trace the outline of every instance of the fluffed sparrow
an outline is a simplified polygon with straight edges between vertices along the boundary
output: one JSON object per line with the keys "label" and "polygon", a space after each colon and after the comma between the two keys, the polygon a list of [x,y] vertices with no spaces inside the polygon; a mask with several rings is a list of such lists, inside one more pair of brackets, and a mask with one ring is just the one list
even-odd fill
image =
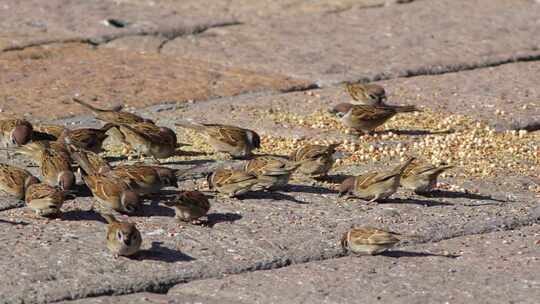
{"label": "fluffed sparrow", "polygon": [[30,185],[34,184],[39,183],[39,180],[28,171],[17,167],[6,164],[0,164],[0,190],[13,197],[20,200],[24,199],[26,191]]}
{"label": "fluffed sparrow", "polygon": [[302,147],[291,153],[290,158],[293,161],[298,162],[302,162],[297,171],[303,174],[314,177],[321,176],[326,176],[334,163],[333,155],[336,148],[341,144],[332,144],[327,146],[323,145],[313,145],[309,144]]}
{"label": "fluffed sparrow", "polygon": [[285,186],[288,184],[290,177],[297,168],[303,164],[290,161],[282,158],[267,156],[260,156],[246,162],[243,170],[254,175],[259,179],[259,183],[252,188],[255,190],[266,190],[277,189]]}
{"label": "fluffed sparrow", "polygon": [[364,133],[368,133],[372,131],[383,124],[398,113],[420,111],[414,106],[404,106],[382,105],[355,105],[348,103],[340,103],[333,108],[330,112],[337,115],[345,126]]}
{"label": "fluffed sparrow", "polygon": [[[3,146],[7,148],[10,147],[15,147],[23,145],[27,143],[31,140],[33,133],[33,127],[31,123],[23,119],[7,119],[3,120],[0,120],[0,141]],[[6,154],[8,159],[12,158],[11,157],[8,150],[6,150]]]}
{"label": "fluffed sparrow", "polygon": [[359,255],[374,255],[383,252],[392,247],[400,241],[398,233],[370,227],[363,228],[353,228],[344,234],[341,240],[341,245],[344,251],[350,251]]}
{"label": "fluffed sparrow", "polygon": [[26,191],[25,200],[26,203],[37,215],[45,217],[58,217],[61,213],[61,208],[69,193],[71,192],[62,190],[44,183],[37,183],[29,186]]}
{"label": "fluffed sparrow", "polygon": [[99,129],[91,128],[83,128],[79,129],[71,130],[66,129],[57,140],[59,142],[65,142],[76,146],[82,149],[96,153],[99,153],[103,151],[103,148],[102,148],[104,140],[108,137],[107,131],[112,128],[116,126],[109,123]]}
{"label": "fluffed sparrow", "polygon": [[348,83],[344,85],[346,90],[354,101],[351,103],[355,104],[376,105],[383,105],[387,98],[386,95],[385,90],[382,86],[375,84]]}
{"label": "fluffed sparrow", "polygon": [[141,234],[134,223],[124,222],[119,221],[111,214],[100,214],[107,222],[107,247],[113,254],[116,259],[119,256],[130,256],[138,252],[142,243],[142,238]]}
{"label": "fluffed sparrow", "polygon": [[151,156],[156,161],[161,158],[167,158],[176,154],[177,145],[177,137],[174,131],[166,127],[159,127],[151,123],[144,123],[127,124],[121,125],[120,124],[119,129],[123,136],[123,141],[125,142],[139,154],[139,158],[143,155]]}
{"label": "fluffed sparrow", "polygon": [[340,186],[339,189],[340,196],[351,193],[358,198],[372,202],[387,198],[396,192],[399,186],[401,174],[414,159],[412,157],[390,171],[382,172],[371,172],[354,177],[350,177],[344,180]]}
{"label": "fluffed sparrow", "polygon": [[176,123],[176,126],[192,129],[203,134],[206,138],[209,144],[218,152],[222,152],[227,153],[234,157],[243,157],[250,156],[253,150],[260,148],[260,136],[254,131],[234,126],[217,124],[203,124],[186,121],[181,121]]}
{"label": "fluffed sparrow", "polygon": [[206,215],[210,209],[210,203],[207,197],[202,193],[198,191],[183,191],[171,201],[163,202],[168,206],[175,208],[176,218],[180,220],[180,221],[191,222],[194,224],[200,224],[199,218],[200,218]]}
{"label": "fluffed sparrow", "polygon": [[91,191],[96,200],[105,208],[114,210],[121,213],[125,213],[129,214],[134,212],[139,208],[140,200],[138,193],[130,188],[122,179],[107,174],[108,172],[103,173],[95,172],[85,153],[73,153],[72,156],[74,160],[79,164],[82,172],[82,179]]}
{"label": "fluffed sparrow", "polygon": [[102,109],[95,107],[80,99],[76,97],[73,97],[73,101],[83,106],[93,112],[94,116],[99,120],[115,124],[131,124],[144,122],[149,123],[154,123],[152,120],[144,118],[132,113],[121,111],[122,107],[117,107],[114,109],[106,110],[108,109]]}
{"label": "fluffed sparrow", "polygon": [[218,169],[208,176],[207,180],[210,190],[214,190],[229,197],[239,196],[246,193],[251,190],[253,186],[260,182],[258,178],[254,175],[250,173],[244,171],[231,169]]}
{"label": "fluffed sparrow", "polygon": [[445,171],[449,169],[455,167],[451,165],[447,165],[436,167],[431,164],[417,160],[415,160],[406,168],[401,177],[400,182],[401,186],[407,189],[413,190],[416,193],[424,193],[428,192],[433,189],[436,185],[438,176]]}

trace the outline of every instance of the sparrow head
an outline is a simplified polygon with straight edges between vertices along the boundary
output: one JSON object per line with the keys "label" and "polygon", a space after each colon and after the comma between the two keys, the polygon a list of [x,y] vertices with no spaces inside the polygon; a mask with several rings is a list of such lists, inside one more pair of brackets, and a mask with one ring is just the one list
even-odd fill
{"label": "sparrow head", "polygon": [[175,170],[170,169],[168,168],[164,168],[158,167],[155,169],[158,175],[159,179],[162,183],[165,186],[178,188],[178,178]]}
{"label": "sparrow head", "polygon": [[25,144],[29,142],[31,139],[33,132],[32,128],[30,126],[26,125],[17,125],[12,132],[11,139],[13,144],[20,146]]}
{"label": "sparrow head", "polygon": [[339,103],[331,109],[330,108],[329,113],[333,114],[339,117],[343,117],[353,106],[352,104],[348,103]]}
{"label": "sparrow head", "polygon": [[175,132],[171,129],[166,127],[160,127],[159,130],[160,133],[163,137],[168,139],[168,141],[174,143],[176,147],[177,140],[177,136]]}
{"label": "sparrow head", "polygon": [[249,130],[246,133],[247,137],[247,140],[250,145],[251,146],[256,149],[260,148],[261,140],[259,135],[256,132]]}
{"label": "sparrow head", "polygon": [[140,234],[135,225],[135,224],[131,223],[127,223],[123,222],[125,223],[120,223],[120,224],[116,232],[116,238],[118,242],[123,244],[128,247],[132,246],[132,244],[136,244],[139,240],[140,236]]}
{"label": "sparrow head", "polygon": [[121,203],[127,213],[133,213],[138,209],[139,205],[139,195],[135,192],[131,190],[125,190],[122,194],[121,199]]}
{"label": "sparrow head", "polygon": [[355,181],[355,177],[353,176],[351,177],[349,177],[343,181],[339,187],[339,195],[340,197],[344,195],[353,191],[354,189]]}
{"label": "sparrow head", "polygon": [[58,178],[58,184],[62,190],[70,190],[74,185],[76,180],[75,177],[74,173],[71,171],[63,171],[59,173]]}

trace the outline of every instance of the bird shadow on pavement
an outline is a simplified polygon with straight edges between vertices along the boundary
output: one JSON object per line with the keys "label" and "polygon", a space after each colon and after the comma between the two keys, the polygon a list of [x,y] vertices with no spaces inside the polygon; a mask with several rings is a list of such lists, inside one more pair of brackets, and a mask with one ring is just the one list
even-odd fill
{"label": "bird shadow on pavement", "polygon": [[18,221],[12,221],[8,220],[0,219],[0,224],[5,224],[16,225],[20,225],[25,226],[30,224],[28,222],[20,221],[16,222]]}
{"label": "bird shadow on pavement", "polygon": [[379,204],[409,204],[420,205],[428,207],[441,206],[453,206],[456,205],[451,203],[445,202],[441,202],[429,200],[425,200],[412,198],[389,198],[379,202]]}
{"label": "bird shadow on pavement", "polygon": [[[426,197],[449,198],[464,198],[473,200],[488,201],[492,201],[500,203],[508,202],[509,201],[496,199],[490,196],[484,195],[465,192],[450,191],[442,190],[435,190],[425,194],[421,194],[421,195]],[[486,204],[480,204],[483,205],[488,205]]]}
{"label": "bird shadow on pavement", "polygon": [[83,210],[79,209],[77,210],[71,210],[63,212],[60,218],[64,221],[95,221],[103,223],[107,223],[105,219],[97,212],[91,209],[92,210]]}
{"label": "bird shadow on pavement", "polygon": [[320,194],[337,194],[338,192],[334,190],[322,187],[305,185],[292,184],[288,184],[283,190],[285,192],[299,192],[303,193]]}
{"label": "bird shadow on pavement", "polygon": [[382,131],[378,132],[375,133],[379,134],[382,134],[391,132],[397,135],[405,135],[416,136],[437,135],[444,135],[451,134],[455,132],[455,130],[434,131],[428,130],[405,130],[390,129]]}
{"label": "bird shadow on pavement", "polygon": [[226,222],[228,223],[232,223],[241,219],[243,217],[239,214],[234,213],[230,213],[226,212],[228,213],[211,213],[207,215],[207,219],[204,223],[204,225],[211,228],[215,226],[217,224]]}
{"label": "bird shadow on pavement", "polygon": [[154,199],[149,203],[151,204],[141,204],[139,208],[135,213],[135,215],[140,216],[149,217],[153,216],[174,217],[175,213],[174,209],[160,205],[159,202],[162,200],[158,199]]}
{"label": "bird shadow on pavement", "polygon": [[168,263],[183,262],[192,261],[196,260],[196,259],[178,250],[173,249],[163,246],[163,242],[153,241],[150,249],[141,250],[131,258],[137,260],[147,260],[160,261]]}
{"label": "bird shadow on pavement", "polygon": [[253,192],[249,192],[245,194],[235,197],[240,200],[249,199],[263,199],[275,201],[284,201],[282,200],[293,202],[299,204],[310,204],[307,202],[298,200],[294,197],[293,196],[278,192],[274,191],[269,192],[261,191],[257,191]]}
{"label": "bird shadow on pavement", "polygon": [[460,256],[458,255],[449,255],[437,254],[426,252],[416,252],[412,251],[396,250],[392,250],[390,251],[386,251],[380,254],[380,255],[388,257],[396,258],[409,257],[433,257],[431,256],[437,257],[452,258],[456,258]]}

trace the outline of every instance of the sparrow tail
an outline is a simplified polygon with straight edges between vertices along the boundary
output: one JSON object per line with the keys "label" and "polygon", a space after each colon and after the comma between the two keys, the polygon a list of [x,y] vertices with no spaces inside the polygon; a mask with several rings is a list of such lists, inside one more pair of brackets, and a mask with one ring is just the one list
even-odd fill
{"label": "sparrow tail", "polygon": [[410,106],[392,106],[393,109],[397,111],[395,112],[414,112],[421,111],[421,110],[417,108],[417,107],[413,105],[408,105]]}
{"label": "sparrow tail", "polygon": [[178,121],[174,124],[177,126],[181,126],[180,127],[192,129],[198,131],[203,131],[205,128],[205,126],[201,124],[185,120],[180,120],[182,121]]}
{"label": "sparrow tail", "polygon": [[76,97],[74,97],[72,98],[74,102],[79,104],[95,113],[106,112],[112,111],[113,112],[118,112],[122,110],[122,106],[120,105],[113,108],[109,110],[97,108],[82,100]]}

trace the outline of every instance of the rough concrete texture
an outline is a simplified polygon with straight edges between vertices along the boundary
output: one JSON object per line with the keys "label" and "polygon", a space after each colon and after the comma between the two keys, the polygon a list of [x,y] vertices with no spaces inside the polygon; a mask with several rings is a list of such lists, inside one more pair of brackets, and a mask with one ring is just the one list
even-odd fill
{"label": "rough concrete texture", "polygon": [[98,106],[109,107],[114,104],[123,104],[129,107],[140,107],[154,104],[193,100],[203,100],[214,97],[236,95],[250,91],[271,90],[284,91],[307,86],[306,82],[270,73],[262,74],[243,69],[234,68],[192,59],[170,57],[113,50],[108,48],[95,50],[89,45],[74,43],[30,48],[23,51],[5,53],[0,55],[1,71],[0,115],[4,117],[26,115],[33,118],[50,119],[86,112],[82,107],[72,102],[71,98],[77,94]]}
{"label": "rough concrete texture", "polygon": [[535,225],[511,232],[499,232],[461,237],[436,243],[401,247],[387,252],[380,256],[346,257],[322,262],[291,266],[283,269],[257,272],[243,275],[232,275],[224,278],[196,281],[174,287],[168,294],[170,299],[182,298],[186,294],[203,295],[217,299],[224,298],[248,303],[452,303],[536,303],[540,297],[539,278],[540,265],[539,246],[536,242],[540,237],[540,226]]}
{"label": "rough concrete texture", "polygon": [[348,80],[375,80],[383,78],[440,72],[487,65],[519,58],[536,58],[540,55],[538,42],[535,38],[540,29],[537,17],[540,13],[540,6],[529,1],[483,0],[479,1],[459,0],[415,1],[409,4],[389,6],[382,9],[363,9],[355,6],[346,11],[315,16],[307,15],[292,18],[276,17],[259,22],[206,31],[202,35],[179,37],[166,44],[161,51],[166,54],[178,54],[220,62],[225,62],[258,70],[278,72],[296,77],[311,79],[322,85]]}
{"label": "rough concrete texture", "polygon": [[[533,303],[538,296],[540,196],[540,134],[536,132],[505,132],[509,129],[538,130],[539,121],[539,4],[528,0],[447,0],[427,1],[377,0],[265,1],[80,0],[24,1],[8,0],[0,3],[0,118],[24,116],[33,121],[54,121],[75,128],[102,125],[69,100],[75,93],[103,108],[118,104],[176,130],[183,149],[179,156],[164,160],[165,165],[180,169],[194,167],[198,176],[222,166],[241,166],[243,162],[212,154],[199,135],[173,126],[178,119],[233,124],[254,129],[262,135],[263,147],[256,153],[284,155],[302,143],[339,142],[336,165],[325,182],[296,178],[283,191],[251,193],[239,199],[212,197],[212,207],[205,226],[182,224],[174,221],[174,211],[155,200],[146,200],[141,211],[133,217],[121,219],[135,222],[143,235],[143,250],[132,258],[114,258],[105,247],[105,223],[91,208],[95,202],[81,186],[78,199],[66,202],[61,219],[47,220],[37,218],[20,201],[0,196],[0,303],[47,303],[72,300],[82,303],[428,303]],[[439,179],[438,190],[425,197],[401,189],[391,199],[375,204],[337,198],[336,185],[348,175],[387,168],[409,153],[434,162],[448,162],[457,166]],[[329,106],[350,100],[339,83],[350,80],[376,80],[386,87],[391,104],[414,104],[426,110],[422,113],[398,115],[371,136],[353,136],[325,111]],[[352,226],[369,225],[418,236],[385,255],[373,257],[345,257],[338,243],[342,233]],[[203,178],[183,181],[179,189],[208,189]],[[117,146],[105,154],[112,161],[125,161]],[[10,162],[38,173],[21,156]],[[0,162],[9,162],[1,152]]]}

